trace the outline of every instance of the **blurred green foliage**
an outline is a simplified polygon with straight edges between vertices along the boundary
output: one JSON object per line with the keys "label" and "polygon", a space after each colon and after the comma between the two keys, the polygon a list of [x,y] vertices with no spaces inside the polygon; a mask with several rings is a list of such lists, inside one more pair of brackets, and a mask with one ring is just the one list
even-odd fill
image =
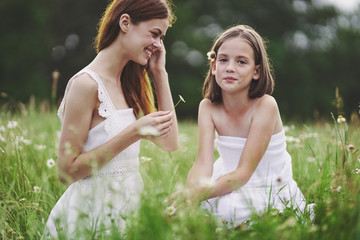
{"label": "blurred green foliage", "polygon": [[[168,30],[165,42],[167,53],[167,64],[174,101],[177,101],[177,95],[181,94],[187,102],[176,109],[180,118],[196,118],[198,104],[202,98],[201,93],[202,85],[208,66],[206,55],[210,48],[216,35],[228,27],[237,24],[247,24],[256,29],[268,42],[268,52],[273,65],[276,83],[274,95],[278,102],[282,115],[287,119],[310,120],[329,119],[330,112],[347,116],[352,112],[358,111],[360,82],[360,68],[356,66],[360,61],[360,8],[355,9],[350,13],[341,12],[333,6],[315,4],[316,0],[229,0],[225,1],[209,0],[174,0],[175,9],[177,20],[173,27]],[[79,0],[75,1],[65,0],[2,0],[0,4],[1,28],[0,47],[0,104],[9,104],[19,101],[27,102],[32,94],[38,99],[50,99],[52,88],[52,72],[56,69],[61,73],[56,91],[57,98],[61,99],[68,79],[91,61],[95,54],[93,42],[97,29],[97,23],[109,1],[103,0],[89,1]],[[335,90],[338,86],[340,94],[335,102]]]}

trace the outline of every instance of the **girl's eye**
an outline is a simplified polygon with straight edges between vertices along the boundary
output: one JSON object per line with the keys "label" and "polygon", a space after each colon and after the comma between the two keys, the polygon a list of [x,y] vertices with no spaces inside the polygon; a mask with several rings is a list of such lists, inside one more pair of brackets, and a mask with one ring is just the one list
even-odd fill
{"label": "girl's eye", "polygon": [[238,63],[242,64],[246,64],[246,61],[242,60],[238,60]]}
{"label": "girl's eye", "polygon": [[219,62],[227,62],[227,59],[223,58],[221,58],[220,57]]}

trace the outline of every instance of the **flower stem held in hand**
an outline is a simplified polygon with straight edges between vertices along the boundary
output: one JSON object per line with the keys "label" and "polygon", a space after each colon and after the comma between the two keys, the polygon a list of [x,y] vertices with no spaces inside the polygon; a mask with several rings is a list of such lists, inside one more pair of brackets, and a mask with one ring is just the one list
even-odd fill
{"label": "flower stem held in hand", "polygon": [[186,102],[182,96],[180,94],[179,97],[180,99],[179,100],[171,110],[170,112],[174,110],[178,104],[182,101],[182,102],[186,103]]}

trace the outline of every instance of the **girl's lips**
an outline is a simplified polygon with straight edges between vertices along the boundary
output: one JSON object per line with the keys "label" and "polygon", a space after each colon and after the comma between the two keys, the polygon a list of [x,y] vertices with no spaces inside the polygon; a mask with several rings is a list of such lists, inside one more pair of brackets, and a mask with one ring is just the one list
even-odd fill
{"label": "girl's lips", "polygon": [[230,82],[231,82],[238,80],[232,77],[225,77],[224,80]]}

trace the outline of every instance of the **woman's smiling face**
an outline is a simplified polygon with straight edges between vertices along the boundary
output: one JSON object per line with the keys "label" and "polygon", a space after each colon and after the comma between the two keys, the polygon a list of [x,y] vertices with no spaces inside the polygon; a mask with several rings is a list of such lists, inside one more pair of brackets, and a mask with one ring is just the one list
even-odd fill
{"label": "woman's smiling face", "polygon": [[128,31],[125,35],[125,42],[127,46],[128,58],[133,61],[142,65],[146,65],[148,61],[151,57],[153,53],[157,51],[162,45],[162,41],[165,35],[168,28],[169,23],[169,19],[151,19],[151,20],[140,22],[137,24],[130,23]]}

